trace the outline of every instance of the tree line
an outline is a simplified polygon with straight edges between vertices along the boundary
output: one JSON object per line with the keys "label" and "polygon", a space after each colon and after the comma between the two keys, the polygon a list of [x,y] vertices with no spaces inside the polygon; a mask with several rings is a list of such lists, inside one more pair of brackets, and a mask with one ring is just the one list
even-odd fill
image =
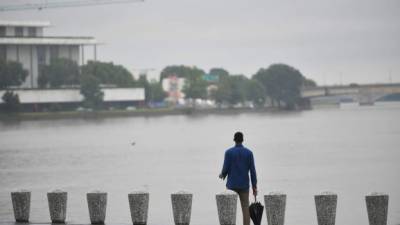
{"label": "tree line", "polygon": [[257,107],[263,107],[268,98],[272,105],[280,108],[293,109],[302,102],[300,92],[302,87],[312,87],[317,85],[314,81],[305,77],[300,71],[293,67],[285,64],[273,64],[266,68],[261,68],[250,78],[240,74],[231,74],[226,70],[222,68],[213,68],[209,70],[208,74],[217,78],[216,81],[207,81],[201,77],[206,73],[200,68],[181,65],[179,66],[168,66],[161,72],[160,79],[164,79],[171,75],[175,75],[179,77],[185,78],[185,84],[183,90],[185,98],[194,99],[213,99],[219,105],[225,104],[231,106],[241,103],[247,102],[251,102]]}
{"label": "tree line", "polygon": [[[285,64],[273,64],[266,68],[261,68],[249,78],[241,74],[232,74],[223,68],[212,68],[207,73],[202,69],[194,66],[176,65],[167,66],[162,70],[159,81],[149,81],[144,73],[137,80],[124,66],[115,64],[111,62],[89,61],[84,65],[80,66],[72,60],[60,58],[51,60],[50,65],[43,65],[39,67],[38,84],[40,88],[58,88],[79,87],[81,92],[84,97],[83,106],[88,108],[97,109],[101,108],[104,95],[100,87],[141,87],[145,89],[145,99],[146,103],[164,101],[167,95],[162,88],[162,81],[172,75],[185,79],[183,90],[186,99],[212,99],[219,105],[234,106],[241,103],[252,102],[255,107],[263,107],[268,100],[271,105],[281,108],[293,109],[302,102],[300,91],[302,87],[316,86],[315,82],[305,77],[300,71],[293,67]],[[14,86],[20,86],[26,78],[28,73],[20,63],[0,61],[0,89],[7,89]],[[9,90],[2,97],[4,102],[14,110],[19,102],[18,96]],[[205,74],[216,78],[212,80],[204,79]]]}

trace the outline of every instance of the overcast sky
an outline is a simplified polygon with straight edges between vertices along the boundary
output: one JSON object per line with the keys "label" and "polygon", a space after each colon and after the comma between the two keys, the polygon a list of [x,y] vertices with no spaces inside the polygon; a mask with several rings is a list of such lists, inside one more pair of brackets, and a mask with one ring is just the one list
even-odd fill
{"label": "overcast sky", "polygon": [[[38,11],[0,12],[0,20],[31,20],[50,21],[53,26],[44,31],[48,35],[65,35],[94,36],[99,42],[106,43],[98,48],[98,59],[124,65],[131,70],[135,68],[154,68],[161,71],[166,65],[176,64],[195,65],[206,70],[215,67],[223,67],[232,73],[243,74],[250,77],[261,67],[267,67],[273,63],[286,63],[298,69],[307,77],[314,79],[320,84],[360,83],[393,82],[400,82],[400,0],[309,0],[305,1],[289,0],[270,1],[266,0],[146,0],[146,2],[114,5],[56,9]],[[1,4],[17,2],[39,2],[44,0],[31,1],[23,0],[0,0]]]}

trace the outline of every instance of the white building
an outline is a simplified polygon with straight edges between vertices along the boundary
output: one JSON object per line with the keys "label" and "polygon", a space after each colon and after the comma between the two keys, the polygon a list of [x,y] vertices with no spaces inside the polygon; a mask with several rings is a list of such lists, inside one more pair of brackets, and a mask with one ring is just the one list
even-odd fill
{"label": "white building", "polygon": [[[19,96],[21,104],[36,104],[67,103],[77,103],[81,102],[84,98],[81,93],[79,89],[21,89],[13,91]],[[129,103],[134,102],[140,102],[144,101],[145,97],[144,92],[144,88],[103,88],[102,90],[104,94],[104,99],[103,99],[105,103],[118,102],[125,102]],[[0,90],[0,96],[3,96],[6,91],[4,90]],[[4,102],[0,97],[0,104]]]}
{"label": "white building", "polygon": [[38,83],[39,69],[41,65],[45,65],[50,63],[51,59],[56,58],[66,58],[74,61],[83,64],[84,60],[84,46],[89,45],[94,46],[95,60],[96,58],[96,40],[92,37],[65,37],[45,36],[43,31],[45,27],[51,26],[49,22],[35,22],[29,21],[25,22],[17,21],[0,21],[0,60],[15,61],[20,62],[27,71],[29,72],[24,84],[20,86],[23,88],[38,88]]}
{"label": "white building", "polygon": [[165,92],[167,92],[167,96],[168,95],[166,100],[172,102],[177,103],[180,101],[182,101],[185,95],[184,96],[183,90],[182,92],[185,83],[185,79],[184,78],[180,78],[176,75],[170,75],[162,80],[162,87]]}

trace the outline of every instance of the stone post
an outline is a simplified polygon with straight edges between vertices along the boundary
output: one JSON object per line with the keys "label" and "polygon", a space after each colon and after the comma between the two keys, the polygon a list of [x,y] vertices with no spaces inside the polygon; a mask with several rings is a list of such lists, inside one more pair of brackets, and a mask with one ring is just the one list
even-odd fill
{"label": "stone post", "polygon": [[182,191],[181,191],[171,194],[171,198],[173,213],[175,225],[189,225],[190,223],[191,214],[192,200],[193,195],[190,193]]}
{"label": "stone post", "polygon": [[386,225],[387,223],[388,205],[389,197],[387,194],[377,193],[371,193],[365,197],[368,215],[369,223],[371,225]]}
{"label": "stone post", "polygon": [[267,195],[264,196],[265,206],[268,225],[284,225],[285,214],[286,200],[286,194],[282,193],[274,192],[272,192]]}
{"label": "stone post", "polygon": [[106,215],[107,199],[107,193],[105,192],[98,191],[95,191],[87,193],[87,200],[90,218],[91,224],[104,224],[105,219]]}
{"label": "stone post", "polygon": [[236,224],[236,220],[237,200],[237,194],[232,191],[226,191],[216,195],[216,199],[218,212],[219,220],[220,225],[234,225]]}
{"label": "stone post", "polygon": [[11,192],[12,203],[13,205],[14,215],[16,222],[29,222],[30,208],[30,202],[31,192],[26,190],[18,190],[20,191]]}
{"label": "stone post", "polygon": [[66,216],[67,202],[67,192],[61,191],[63,190],[55,190],[47,193],[49,208],[50,215],[52,223],[65,223]]}
{"label": "stone post", "polygon": [[335,193],[329,192],[324,192],[322,193],[314,196],[316,208],[317,217],[318,225],[335,225],[335,221],[337,204],[337,196]]}
{"label": "stone post", "polygon": [[146,225],[147,223],[148,214],[149,200],[149,192],[137,191],[129,194],[128,195],[131,217],[133,225]]}

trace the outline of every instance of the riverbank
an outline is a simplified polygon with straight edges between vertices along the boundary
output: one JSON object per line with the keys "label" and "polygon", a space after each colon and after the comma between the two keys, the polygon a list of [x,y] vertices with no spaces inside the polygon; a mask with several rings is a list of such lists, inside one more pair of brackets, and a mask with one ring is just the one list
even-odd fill
{"label": "riverbank", "polygon": [[172,115],[195,115],[218,114],[228,114],[226,115],[245,113],[254,113],[273,112],[282,111],[279,109],[270,107],[268,108],[253,109],[249,108],[237,108],[219,109],[215,108],[211,109],[204,109],[182,108],[170,108],[148,109],[138,109],[131,111],[124,110],[100,111],[85,112],[81,111],[73,111],[51,112],[7,113],[0,113],[0,121],[23,120],[37,120],[60,119],[98,119],[102,118],[123,117],[150,117]]}

